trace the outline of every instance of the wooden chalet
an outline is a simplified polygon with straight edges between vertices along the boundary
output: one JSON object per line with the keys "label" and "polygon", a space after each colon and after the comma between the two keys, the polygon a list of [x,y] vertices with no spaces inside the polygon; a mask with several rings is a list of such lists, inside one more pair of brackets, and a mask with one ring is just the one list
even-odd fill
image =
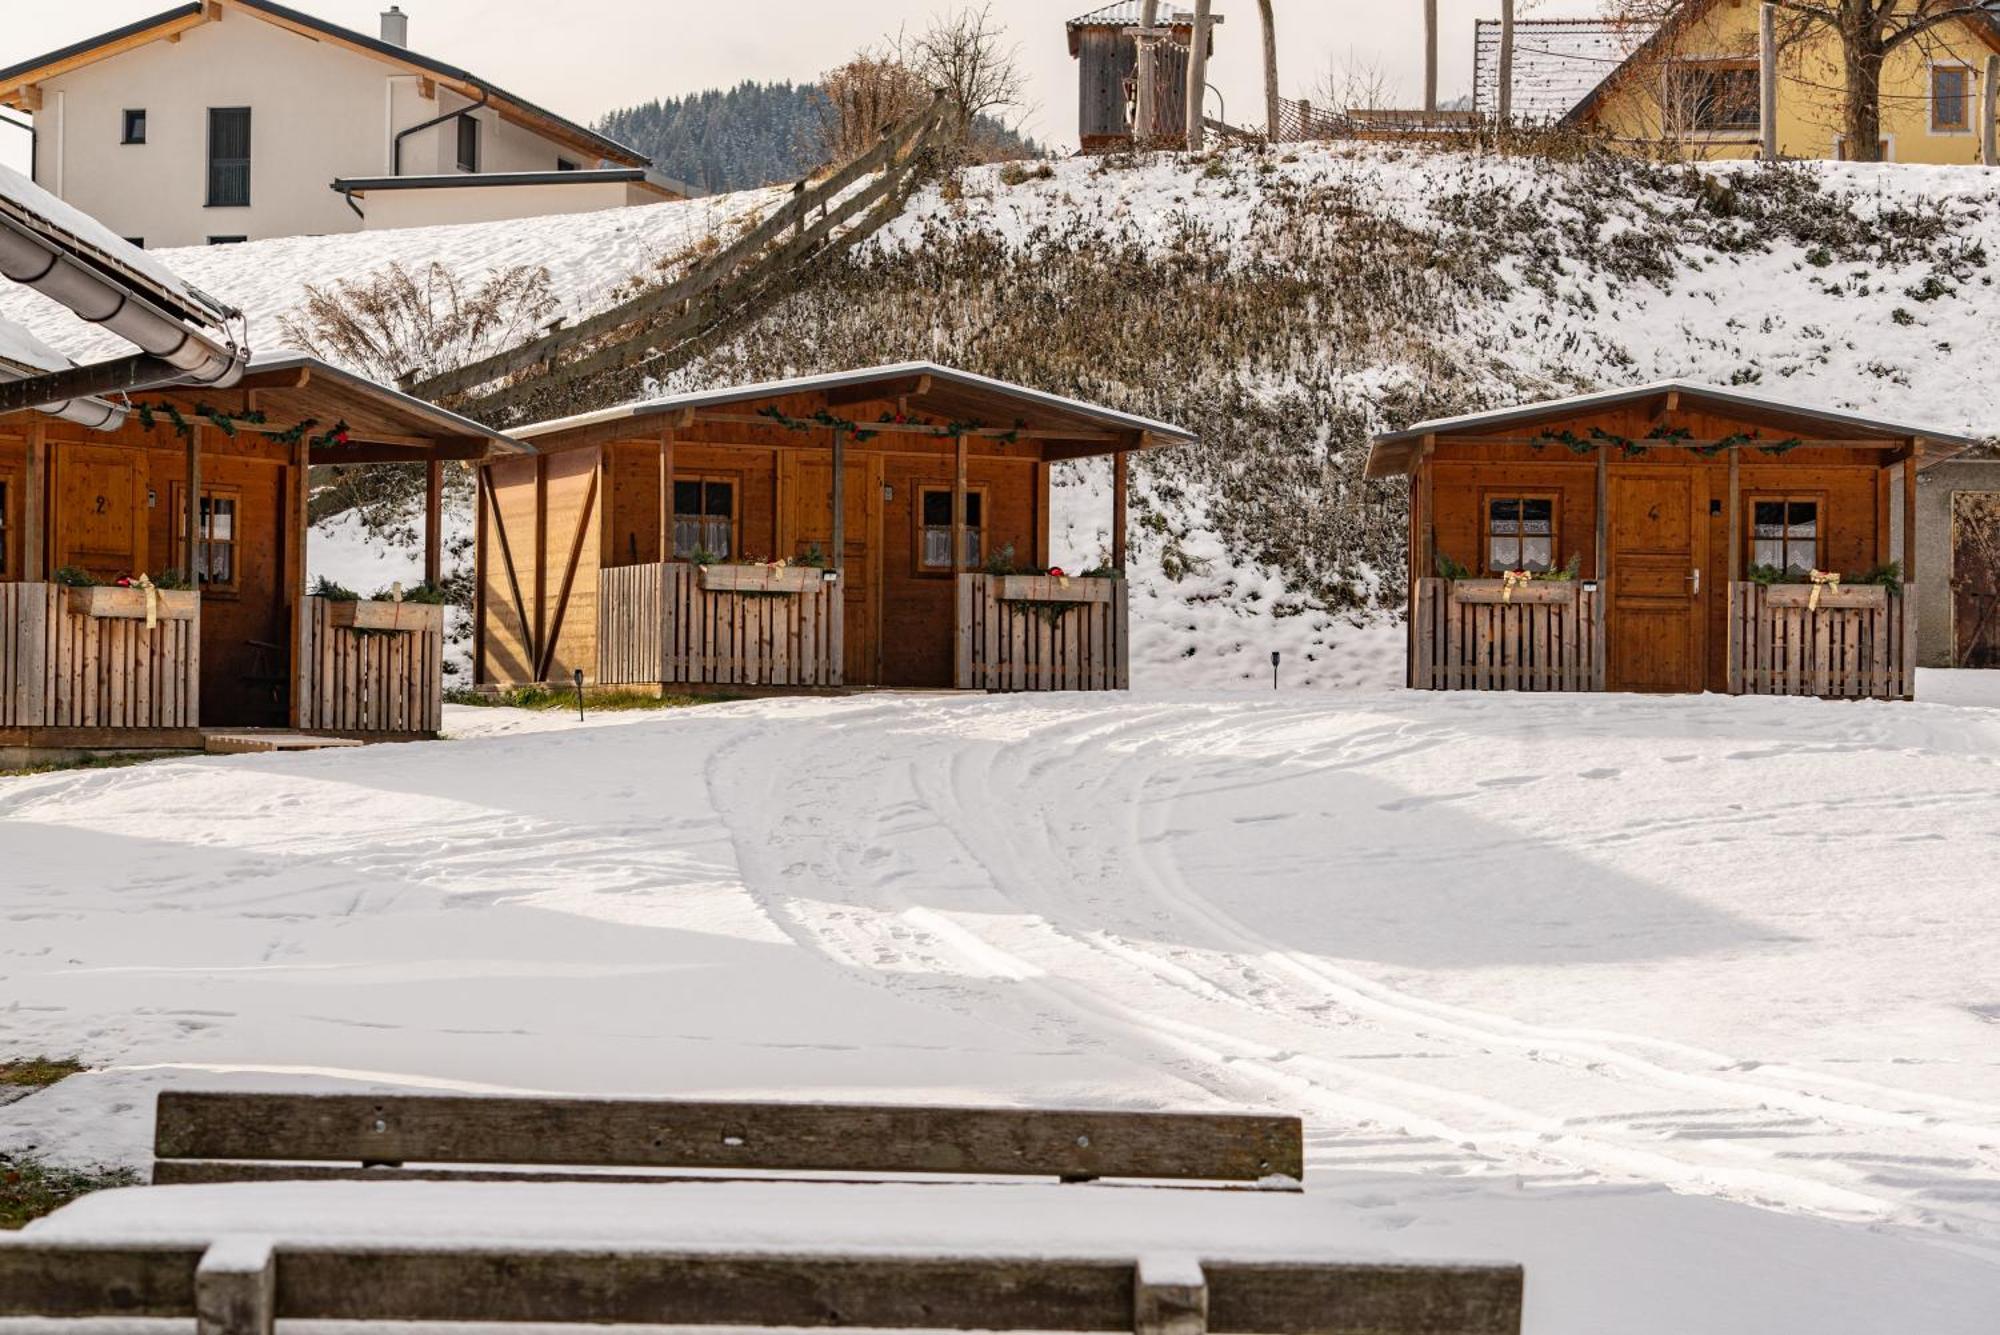
{"label": "wooden chalet", "polygon": [[[199,748],[215,729],[280,728],[347,737],[400,738],[436,735],[441,716],[443,607],[418,603],[337,603],[307,593],[307,469],[312,464],[423,463],[429,480],[426,580],[436,585],[440,571],[439,497],[443,464],[523,448],[482,426],[309,357],[286,355],[254,361],[232,389],[161,386],[117,401],[99,429],[32,411],[0,416],[0,753],[96,749]],[[186,591],[115,586],[143,575],[196,586]],[[97,580],[97,587],[69,587],[57,573]]]}
{"label": "wooden chalet", "polygon": [[[523,428],[534,458],[492,458],[480,469],[476,681],[496,687],[582,678],[601,685],[820,688],[871,686],[992,689],[1112,689],[1127,685],[1125,553],[1126,459],[1130,451],[1192,439],[1180,428],[921,361],[675,396]],[[1049,576],[1051,465],[1102,454],[1114,460],[1108,571]]]}
{"label": "wooden chalet", "polygon": [[1411,476],[1409,685],[1422,689],[1700,692],[1911,698],[1914,688],[1917,563],[1915,471],[1977,443],[1965,437],[1693,383],[1668,382],[1416,424],[1374,440],[1367,476]]}

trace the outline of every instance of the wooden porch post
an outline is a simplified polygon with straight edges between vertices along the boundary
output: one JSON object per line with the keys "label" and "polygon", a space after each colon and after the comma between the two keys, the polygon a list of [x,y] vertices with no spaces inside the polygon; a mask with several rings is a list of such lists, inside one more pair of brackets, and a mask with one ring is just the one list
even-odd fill
{"label": "wooden porch post", "polygon": [[486,646],[488,599],[486,576],[488,559],[488,471],[485,465],[475,463],[474,468],[475,493],[474,497],[475,517],[472,679],[475,687],[486,683]]}
{"label": "wooden porch post", "polygon": [[1128,478],[1127,452],[1120,450],[1113,454],[1113,510],[1111,544],[1111,565],[1122,576],[1126,569],[1127,557]]}
{"label": "wooden porch post", "polygon": [[1727,586],[1725,594],[1726,645],[1726,674],[1728,690],[1732,694],[1742,694],[1743,686],[1739,671],[1739,653],[1740,617],[1736,603],[1743,572],[1742,565],[1740,463],[1740,446],[1731,446],[1729,450],[1727,543]]}
{"label": "wooden porch post", "polygon": [[22,508],[23,522],[23,578],[29,582],[40,582],[46,578],[45,555],[49,504],[46,472],[47,450],[47,434],[45,422],[38,417],[29,427],[24,484],[25,503]]}
{"label": "wooden porch post", "polygon": [[199,591],[202,581],[199,574],[201,533],[200,504],[202,485],[200,450],[202,426],[195,424],[190,426],[186,444],[184,535],[184,567],[181,573],[188,579],[189,587]]}
{"label": "wooden porch post", "polygon": [[306,689],[310,680],[307,659],[309,644],[308,611],[306,607],[309,560],[310,443],[302,437],[293,447],[292,476],[292,530],[296,537],[294,558],[289,589],[291,608],[291,682],[289,720],[292,727],[304,727],[307,717]]}
{"label": "wooden porch post", "polygon": [[1593,690],[1605,690],[1608,686],[1608,646],[1607,615],[1611,591],[1608,550],[1608,446],[1600,445],[1597,450],[1595,488],[1594,571],[1598,586],[1593,612],[1593,638],[1591,684]]}
{"label": "wooden porch post", "polygon": [[965,433],[961,432],[955,438],[955,465],[952,508],[951,543],[951,568],[955,576],[964,572],[964,515],[967,486],[967,446]]}
{"label": "wooden porch post", "polygon": [[845,429],[835,426],[832,430],[831,535],[832,551],[829,555],[831,568],[837,572],[844,572],[845,544],[845,515],[844,511],[845,491]]}
{"label": "wooden porch post", "polygon": [[1923,448],[1922,440],[1913,438],[1910,442],[1908,458],[1904,462],[1902,476],[1902,627],[1902,695],[1904,699],[1914,699],[1916,678],[1917,652],[1916,607],[1918,594],[1917,535],[1918,517],[1916,489]]}
{"label": "wooden porch post", "polygon": [[425,521],[424,546],[424,581],[427,586],[434,589],[442,583],[441,515],[442,495],[442,462],[432,458],[426,466]]}
{"label": "wooden porch post", "polygon": [[670,427],[662,430],[658,444],[658,496],[657,500],[658,560],[663,563],[673,560],[673,476],[674,430]]}

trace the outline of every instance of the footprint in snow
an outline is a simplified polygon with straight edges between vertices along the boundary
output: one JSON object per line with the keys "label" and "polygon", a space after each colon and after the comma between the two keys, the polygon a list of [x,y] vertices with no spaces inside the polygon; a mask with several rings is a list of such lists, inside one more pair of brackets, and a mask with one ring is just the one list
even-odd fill
{"label": "footprint in snow", "polygon": [[1599,767],[1580,772],[1578,777],[1593,780],[1604,780],[1618,777],[1621,773],[1620,769],[1607,767]]}

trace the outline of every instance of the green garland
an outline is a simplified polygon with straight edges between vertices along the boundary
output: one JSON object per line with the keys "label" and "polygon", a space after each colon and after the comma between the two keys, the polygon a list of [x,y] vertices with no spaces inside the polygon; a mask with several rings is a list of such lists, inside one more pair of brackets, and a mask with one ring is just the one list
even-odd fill
{"label": "green garland", "polygon": [[856,422],[838,417],[824,409],[817,410],[810,419],[792,418],[773,405],[757,409],[758,415],[766,417],[789,430],[808,431],[818,428],[846,430],[857,442],[871,439],[881,433],[858,426]]}
{"label": "green garland", "polygon": [[[1587,454],[1601,445],[1617,447],[1627,459],[1644,455],[1656,443],[1690,441],[1692,432],[1685,428],[1656,427],[1639,441],[1609,433],[1593,425],[1588,441],[1566,430],[1545,431],[1529,443],[1537,452],[1547,444],[1563,444],[1576,454]],[[1694,453],[1706,458],[1713,458],[1731,448],[1754,444],[1762,437],[1754,432],[1736,433],[1707,445],[1691,447]],[[1803,445],[1804,440],[1795,437],[1758,446],[1760,453],[1782,455]]]}
{"label": "green garland", "polygon": [[[350,428],[344,420],[336,422],[331,429],[316,436],[308,435],[318,424],[317,419],[307,418],[281,431],[266,433],[268,438],[277,443],[291,445],[307,440],[309,450],[348,444]],[[149,431],[157,430],[163,415],[174,431],[184,439],[192,439],[194,426],[172,402],[149,403],[138,402],[131,405],[143,428]],[[227,437],[234,440],[240,427],[261,427],[268,424],[268,416],[261,411],[253,410],[238,414],[228,413],[206,404],[197,404],[192,411],[196,417],[213,425]]]}

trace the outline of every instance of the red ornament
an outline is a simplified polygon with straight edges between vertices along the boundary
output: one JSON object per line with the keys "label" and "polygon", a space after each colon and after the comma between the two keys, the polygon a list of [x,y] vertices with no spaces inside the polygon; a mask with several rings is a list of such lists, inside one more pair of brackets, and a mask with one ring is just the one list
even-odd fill
{"label": "red ornament", "polygon": [[337,431],[334,436],[335,443],[343,446],[349,443],[349,437],[347,432],[343,431]]}
{"label": "red ornament", "polygon": [[1061,567],[1051,567],[1048,572],[1048,576],[1060,578],[1066,577],[1066,573]]}
{"label": "red ornament", "polygon": [[123,588],[132,587],[132,581],[129,576],[122,576],[116,580],[116,586]]}

